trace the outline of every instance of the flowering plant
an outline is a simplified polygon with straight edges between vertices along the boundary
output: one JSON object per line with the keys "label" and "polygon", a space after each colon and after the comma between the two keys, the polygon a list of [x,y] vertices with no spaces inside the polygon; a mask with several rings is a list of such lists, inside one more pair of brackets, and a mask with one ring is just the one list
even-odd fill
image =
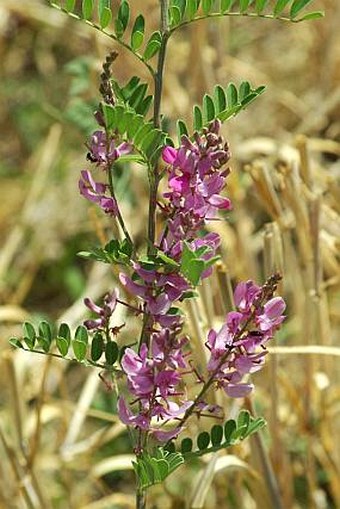
{"label": "flowering plant", "polygon": [[[154,81],[154,94],[147,95],[148,86],[135,76],[124,87],[112,77],[112,68],[118,53],[110,53],[103,66],[100,87],[102,99],[95,116],[98,126],[87,144],[89,161],[93,168],[81,171],[79,189],[82,196],[97,206],[120,224],[123,240],[112,239],[104,248],[80,254],[85,257],[120,266],[119,280],[124,293],[115,288],[104,296],[101,303],[94,303],[89,296],[84,304],[96,317],[88,319],[72,334],[67,324],[62,324],[56,333],[46,321],[41,323],[38,331],[29,323],[24,323],[24,339],[12,338],[12,344],[25,349],[49,353],[54,346],[59,356],[66,358],[71,347],[77,361],[108,371],[118,379],[117,409],[120,420],[130,428],[136,460],[134,466],[137,477],[137,508],[146,507],[146,488],[162,481],[189,458],[226,448],[261,428],[265,421],[242,410],[237,420],[227,420],[224,426],[215,423],[209,432],[205,431],[198,435],[195,448],[191,439],[185,438],[178,445],[178,436],[185,431],[188,419],[207,414],[223,419],[223,408],[209,404],[209,392],[221,389],[231,398],[242,398],[249,395],[254,387],[249,376],[261,369],[265,360],[267,344],[284,320],[285,301],[275,293],[281,275],[273,273],[262,286],[249,280],[237,284],[234,293],[234,309],[229,309],[220,330],[211,329],[206,338],[208,362],[204,374],[191,360],[191,341],[184,332],[185,318],[181,302],[196,297],[195,289],[206,278],[210,277],[219,255],[220,236],[210,230],[212,222],[222,218],[223,213],[232,209],[231,201],[225,194],[229,172],[230,149],[221,132],[222,123],[238,113],[263,92],[264,86],[253,89],[247,81],[238,88],[232,83],[225,88],[217,84],[212,95],[205,94],[202,107],[194,106],[192,130],[181,119],[178,123],[178,142],[165,130],[160,113],[164,65],[168,40],[182,25],[207,17],[244,15],[288,19],[294,22],[317,17],[320,13],[299,14],[310,0],[277,1],[272,12],[266,12],[266,1],[239,1],[239,11],[233,9],[234,2],[221,0],[218,11],[211,0],[160,0],[160,29],[151,34],[145,44],[145,20],[141,14],[131,23],[129,2],[122,0],[115,18],[115,32],[108,31],[113,15],[109,1],[99,1],[97,19],[93,0],[83,0],[81,13],[75,7],[75,1],[66,1],[56,6],[76,17],[82,18],[129,50],[146,66]],[[115,183],[115,165],[128,160],[142,164],[148,172],[150,191],[146,253],[141,253],[129,231],[116,196]],[[118,338],[124,325],[114,328],[111,319],[119,305],[140,318],[141,334],[125,348]],[[197,388],[194,394],[186,387],[194,378]],[[161,179],[165,182],[165,193],[158,193]],[[100,170],[102,178],[97,182],[93,169]],[[160,217],[161,227],[156,229],[156,217]],[[131,26],[129,43],[124,37]],[[152,58],[157,58],[157,66],[151,65]],[[288,17],[283,11],[290,6]],[[152,105],[152,118],[147,116]]]}

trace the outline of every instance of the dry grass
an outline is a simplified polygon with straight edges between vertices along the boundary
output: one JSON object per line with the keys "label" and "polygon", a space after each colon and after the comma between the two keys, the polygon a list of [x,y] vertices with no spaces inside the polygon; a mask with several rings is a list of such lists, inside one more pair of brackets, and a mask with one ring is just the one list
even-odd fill
{"label": "dry grass", "polygon": [[[323,509],[340,507],[340,452],[338,440],[340,426],[339,332],[340,328],[340,207],[339,38],[340,4],[335,0],[319,0],[328,13],[325,20],[297,26],[242,20],[198,24],[184,31],[171,44],[165,84],[164,111],[171,117],[190,118],[189,106],[217,82],[248,79],[257,84],[268,83],[268,94],[225,128],[233,150],[233,172],[228,190],[235,208],[228,221],[215,225],[223,239],[223,260],[210,283],[202,285],[199,302],[190,304],[187,329],[192,335],[197,362],[204,366],[205,360],[202,346],[207,329],[220,323],[230,302],[230,284],[244,277],[261,281],[275,269],[283,273],[282,293],[288,301],[287,320],[271,350],[265,371],[254,380],[257,388],[252,402],[245,402],[268,420],[268,430],[248,444],[175,473],[164,488],[153,488],[150,497],[158,507],[296,509],[304,508]],[[64,118],[73,100],[67,95],[71,83],[63,64],[87,54],[95,57],[89,64],[90,83],[79,95],[89,102],[96,95],[96,74],[103,56],[111,47],[103,37],[36,1],[17,2],[2,0],[0,7],[0,32],[2,135],[0,145],[0,224],[1,240],[0,263],[0,380],[3,388],[0,403],[0,508],[73,509],[129,508],[134,506],[133,487],[128,438],[123,428],[112,413],[112,393],[107,393],[95,372],[48,359],[9,350],[6,338],[18,332],[22,320],[46,316],[75,325],[83,316],[82,295],[99,296],[115,283],[115,275],[104,267],[79,262],[74,255],[85,242],[104,242],[113,229],[77,197],[77,178],[84,161],[83,134]],[[124,211],[136,236],[143,240],[145,219],[141,213],[147,190],[144,176],[137,170],[123,183],[122,192],[129,191]],[[132,59],[121,54],[115,71],[123,80],[134,70]],[[142,2],[150,24],[156,21],[156,1]],[[130,339],[139,326],[129,318]],[[228,413],[238,410],[222,400]],[[119,315],[117,323],[127,318]]]}

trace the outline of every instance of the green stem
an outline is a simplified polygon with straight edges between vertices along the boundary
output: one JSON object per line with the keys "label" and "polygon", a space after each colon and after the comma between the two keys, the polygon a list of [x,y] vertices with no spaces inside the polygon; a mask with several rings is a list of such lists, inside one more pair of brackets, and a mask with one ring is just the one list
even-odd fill
{"label": "green stem", "polygon": [[[160,0],[161,14],[161,33],[162,37],[161,46],[158,57],[157,70],[154,76],[154,104],[153,123],[156,128],[160,128],[160,113],[163,84],[163,76],[167,44],[170,34],[169,30],[168,9],[168,0]],[[157,197],[158,187],[160,179],[158,164],[156,163],[152,170],[149,173],[150,189],[149,210],[148,233],[149,246],[148,247],[148,254],[152,254],[154,251],[154,247],[156,228],[156,217]]]}
{"label": "green stem", "polygon": [[113,199],[116,205],[116,216],[119,223],[126,238],[133,247],[134,245],[132,239],[128,231],[124,222],[124,220],[119,208],[117,200],[115,196],[113,180],[112,172],[112,168],[108,167],[107,170],[109,178],[109,187],[111,196]]}
{"label": "green stem", "polygon": [[[154,127],[159,128],[161,123],[160,114],[163,85],[163,76],[166,52],[168,39],[170,34],[169,30],[168,9],[168,0],[159,0],[161,12],[161,25],[160,29],[162,38],[160,50],[158,56],[157,70],[154,74],[154,102],[153,121]],[[156,220],[157,196],[160,179],[160,174],[157,161],[153,168],[149,168],[149,183],[150,187],[149,204],[148,229],[148,245],[147,252],[149,256],[155,253]],[[143,319],[143,323],[138,350],[140,350],[141,344],[149,342],[150,334],[148,330],[151,316],[147,312]],[[137,486],[136,501],[136,509],[146,509],[146,491]],[[142,433],[139,429],[138,442],[141,447],[142,441]]]}
{"label": "green stem", "polygon": [[68,11],[59,5],[51,1],[51,6],[65,13],[71,17],[77,20],[84,22],[113,40],[129,51],[132,54],[142,63],[145,65],[152,77],[154,77],[155,72],[152,66],[145,60],[141,54],[137,52],[128,44],[111,32],[109,32],[105,29],[104,29],[99,25],[89,20],[85,20],[81,17],[74,13]]}
{"label": "green stem", "polygon": [[146,491],[138,487],[137,489],[136,496],[136,509],[145,509],[146,507]]}
{"label": "green stem", "polygon": [[[69,362],[77,363],[81,363],[75,358],[70,358],[56,353],[50,352],[41,351],[36,349],[29,349],[22,346],[21,349],[29,353],[33,353],[52,357],[65,360]],[[121,370],[112,367],[112,366],[105,364],[95,362],[90,359],[87,358],[83,360],[87,362],[86,363],[82,362],[82,364],[86,366],[91,365],[91,367],[95,367],[120,374],[122,373]]]}
{"label": "green stem", "polygon": [[274,14],[258,14],[254,12],[243,13],[239,12],[234,12],[220,13],[216,12],[211,14],[203,15],[198,16],[193,19],[184,21],[175,26],[170,29],[170,35],[178,29],[188,25],[192,23],[206,19],[212,18],[235,17],[248,17],[253,18],[272,19],[276,19],[282,21],[288,21],[296,23],[302,20],[298,19],[293,19],[288,17],[282,16],[274,16]]}

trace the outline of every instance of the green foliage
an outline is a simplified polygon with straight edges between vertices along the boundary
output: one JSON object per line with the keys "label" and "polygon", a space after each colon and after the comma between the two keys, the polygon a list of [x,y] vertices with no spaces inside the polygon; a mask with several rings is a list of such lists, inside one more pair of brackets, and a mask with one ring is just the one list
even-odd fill
{"label": "green foliage", "polygon": [[[196,439],[197,449],[194,449],[194,444],[192,438],[183,438],[180,444],[179,449],[185,460],[205,454],[217,451],[234,445],[261,429],[266,424],[263,418],[253,418],[248,411],[242,409],[236,421],[232,419],[227,421],[223,426],[216,424],[212,426],[210,432],[204,431],[199,434]],[[165,448],[171,452],[176,452],[176,447],[174,442],[170,442]]]}
{"label": "green foliage", "polygon": [[136,462],[132,462],[138,481],[140,488],[145,489],[151,486],[162,482],[181,465],[185,462],[182,454],[167,451],[160,447],[155,450],[154,455],[151,455],[145,452],[139,456],[137,458]]}
{"label": "green foliage", "polygon": [[[103,368],[111,369],[121,357],[121,350],[115,341],[105,341],[102,332],[96,332],[91,340],[87,329],[82,325],[78,325],[73,338],[69,327],[66,323],[62,323],[56,332],[52,326],[44,320],[39,325],[37,330],[31,323],[27,322],[23,323],[23,337],[19,338],[14,337],[9,340],[10,344],[14,347],[37,353],[48,354],[69,360],[73,360],[90,365],[96,365]],[[104,353],[105,358],[105,362],[99,365],[97,363]],[[72,350],[74,357],[68,357]]]}
{"label": "green foliage", "polygon": [[161,150],[164,145],[167,134],[154,127],[152,122],[146,121],[142,115],[135,112],[131,107],[124,104],[120,104],[114,106],[103,104],[102,107],[106,125],[108,130],[117,132],[121,137],[132,144],[139,153],[143,159],[145,164],[149,166],[158,159]]}
{"label": "green foliage", "polygon": [[127,238],[122,241],[116,239],[112,239],[111,241],[106,244],[104,248],[95,248],[91,251],[82,251],[77,254],[83,258],[90,259],[101,262],[112,264],[112,263],[122,265],[130,265],[133,248],[131,244]]}
{"label": "green foliage", "polygon": [[[193,131],[199,131],[213,120],[218,119],[222,122],[226,121],[237,114],[244,109],[259,96],[264,92],[266,86],[260,86],[255,89],[252,88],[249,82],[245,81],[241,83],[238,90],[234,83],[229,83],[225,89],[220,85],[216,85],[212,96],[207,94],[204,94],[202,106],[195,105],[193,108]],[[189,129],[183,121],[178,121],[177,128],[179,140],[183,134],[188,135]]]}
{"label": "green foliage", "polygon": [[152,95],[147,95],[148,86],[147,83],[141,82],[140,78],[134,75],[128,82],[127,84],[122,87],[118,84],[116,80],[112,80],[112,84],[116,97],[118,104],[123,104],[132,108],[136,113],[144,116],[147,114],[152,103],[153,97]]}
{"label": "green foliage", "polygon": [[[131,10],[128,0],[121,0],[118,8],[114,13],[110,0],[82,0],[80,12],[77,7],[77,3],[73,0],[59,0],[57,1],[49,0],[50,5],[64,11],[69,15],[79,20],[82,20],[116,41],[136,55],[138,59],[145,63],[152,75],[155,72],[148,62],[154,56],[158,53],[161,47],[162,39],[162,34],[158,31],[151,33],[145,44],[145,18],[141,13],[133,20],[130,19]],[[130,23],[132,27],[130,31],[129,27]],[[130,32],[129,37],[125,34]],[[144,50],[139,51],[144,46]]]}
{"label": "green foliage", "polygon": [[193,286],[198,286],[202,273],[216,262],[219,258],[219,256],[215,256],[208,260],[201,259],[203,255],[208,254],[211,249],[209,246],[203,246],[196,250],[192,250],[187,242],[183,242],[183,250],[181,258],[180,267],[181,271],[183,274]]}
{"label": "green foliage", "polygon": [[266,0],[220,0],[215,2],[212,0],[170,0],[169,11],[170,26],[172,31],[191,22],[210,17],[229,16],[246,16],[272,18],[278,18],[295,22],[323,16],[323,12],[310,12],[297,19],[297,16],[314,0],[277,0],[273,3]]}

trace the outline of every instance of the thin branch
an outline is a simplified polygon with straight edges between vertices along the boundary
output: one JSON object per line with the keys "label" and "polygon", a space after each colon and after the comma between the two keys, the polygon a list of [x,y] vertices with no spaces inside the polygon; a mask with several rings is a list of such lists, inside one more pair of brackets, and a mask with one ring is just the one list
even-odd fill
{"label": "thin branch", "polygon": [[134,51],[132,47],[121,39],[116,36],[112,33],[108,32],[97,24],[88,20],[82,18],[76,14],[68,11],[59,5],[52,2],[49,4],[60,11],[65,13],[69,16],[79,21],[85,22],[85,23],[113,40],[118,43],[126,49],[138,59],[142,63],[145,65],[152,77],[156,76],[155,75],[155,71],[151,65],[144,59],[142,55]]}
{"label": "thin branch", "polygon": [[273,19],[281,21],[288,21],[293,23],[297,23],[303,21],[300,19],[293,19],[288,17],[282,16],[276,16],[273,14],[263,14],[251,13],[231,12],[226,13],[213,13],[206,15],[201,15],[196,17],[191,20],[187,20],[182,22],[175,26],[170,29],[170,35],[178,29],[188,25],[192,23],[206,19],[212,18],[235,17],[243,17],[256,18],[269,19]]}

